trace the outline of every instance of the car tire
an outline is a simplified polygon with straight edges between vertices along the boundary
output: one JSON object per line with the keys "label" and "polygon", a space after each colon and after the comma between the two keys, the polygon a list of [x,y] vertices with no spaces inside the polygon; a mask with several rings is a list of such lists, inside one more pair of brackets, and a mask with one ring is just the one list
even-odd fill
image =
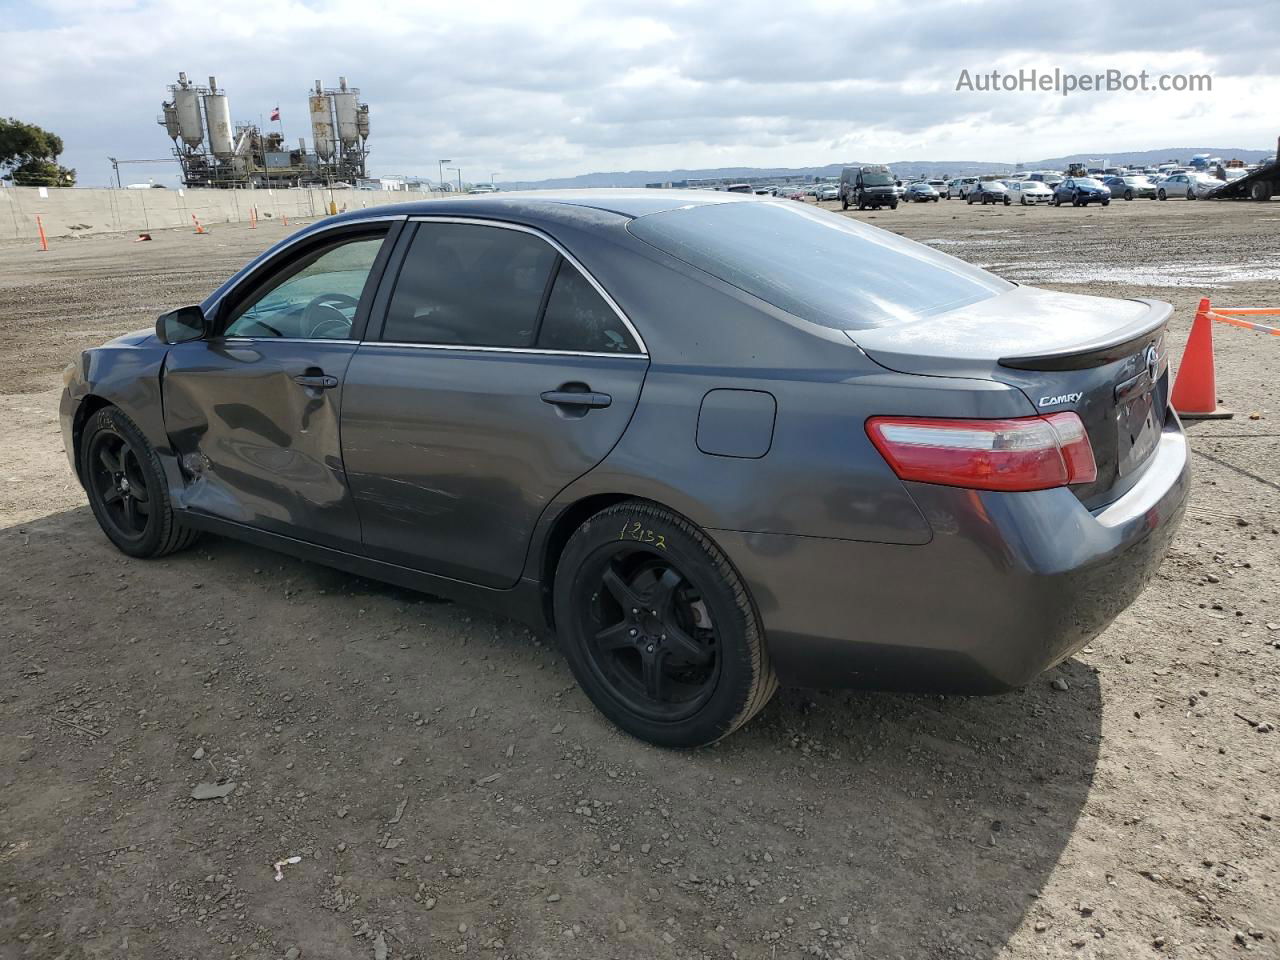
{"label": "car tire", "polygon": [[166,475],[154,449],[133,421],[117,407],[106,406],[91,415],[82,432],[77,455],[79,471],[93,514],[109,540],[124,554],[139,558],[156,558],[187,548],[199,538],[199,532],[183,526],[172,507]]}
{"label": "car tire", "polygon": [[973,201],[973,199],[972,195],[970,195],[965,198],[967,204],[972,205]]}
{"label": "car tire", "polygon": [[1006,196],[1003,201],[1005,206],[1009,206],[1012,202],[1010,197]]}
{"label": "car tire", "polygon": [[1110,200],[1111,199],[1105,199],[1101,201],[1100,202],[1103,207],[1109,206]]}
{"label": "car tire", "polygon": [[1186,195],[1186,200],[1195,200],[1196,198],[1193,189],[1188,189]]}
{"label": "car tire", "polygon": [[758,614],[745,586],[728,559],[706,534],[686,519],[650,501],[628,500],[596,513],[571,535],[557,563],[554,587],[555,623],[570,667],[585,693],[602,713],[630,735],[662,747],[687,748],[711,744],[738,729],[765,706],[778,688]]}
{"label": "car tire", "polygon": [[898,206],[898,201],[894,201],[889,204],[890,210],[896,210]]}
{"label": "car tire", "polygon": [[1167,200],[1167,195],[1164,189],[1160,189],[1158,192],[1158,199],[1162,201]]}
{"label": "car tire", "polygon": [[1126,201],[1132,201],[1134,198],[1133,194],[1131,190],[1126,190],[1123,196]]}
{"label": "car tire", "polygon": [[846,212],[849,208],[847,196],[841,195],[841,209]]}

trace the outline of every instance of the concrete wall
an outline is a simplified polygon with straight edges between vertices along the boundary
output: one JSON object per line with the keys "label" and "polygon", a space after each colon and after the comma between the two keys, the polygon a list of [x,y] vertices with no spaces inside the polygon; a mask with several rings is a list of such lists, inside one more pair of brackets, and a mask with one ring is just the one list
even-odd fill
{"label": "concrete wall", "polygon": [[322,217],[327,214],[330,194],[339,211],[423,199],[430,195],[399,191],[369,191],[310,189],[256,190],[176,189],[127,190],[123,189],[48,189],[46,198],[42,198],[38,187],[0,188],[0,240],[37,241],[36,215],[40,215],[47,238],[114,232],[130,232],[192,226],[193,213],[204,226],[249,220],[251,208],[256,206],[260,220],[272,220]]}

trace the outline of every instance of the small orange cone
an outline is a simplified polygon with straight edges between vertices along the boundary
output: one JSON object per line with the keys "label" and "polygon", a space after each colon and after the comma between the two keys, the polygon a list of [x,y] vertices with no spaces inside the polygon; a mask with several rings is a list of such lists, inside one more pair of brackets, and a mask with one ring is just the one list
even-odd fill
{"label": "small orange cone", "polygon": [[288,227],[288,221],[287,214],[283,214],[283,226]]}
{"label": "small orange cone", "polygon": [[195,226],[194,234],[204,234],[207,232],[205,230],[199,222],[196,215],[192,214],[191,217]]}
{"label": "small orange cone", "polygon": [[1199,304],[1182,358],[1178,368],[1171,396],[1171,405],[1182,419],[1228,419],[1234,416],[1232,412],[1219,406],[1217,401],[1212,330],[1213,322],[1208,315],[1211,309],[1209,299],[1203,297]]}

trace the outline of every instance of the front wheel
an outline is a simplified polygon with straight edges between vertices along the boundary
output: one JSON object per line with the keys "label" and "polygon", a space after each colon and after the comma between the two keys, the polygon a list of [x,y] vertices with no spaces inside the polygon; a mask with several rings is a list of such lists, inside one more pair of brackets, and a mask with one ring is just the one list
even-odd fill
{"label": "front wheel", "polygon": [[102,530],[117,548],[127,555],[140,558],[158,557],[190,546],[198,537],[198,532],[182,527],[173,510],[163,469],[153,448],[130,418],[117,408],[108,406],[93,414],[83,431],[78,452],[79,472],[93,512]]}
{"label": "front wheel", "polygon": [[1004,205],[1008,206],[1011,205],[1011,198],[1006,196],[1003,201]]}
{"label": "front wheel", "polygon": [[557,565],[554,589],[555,621],[569,664],[582,688],[599,710],[630,735],[664,747],[694,747],[709,744],[733,732],[763,708],[777,688],[759,620],[744,584],[720,549],[690,522],[654,503],[632,499],[605,509],[584,523],[570,538]]}
{"label": "front wheel", "polygon": [[842,194],[841,199],[841,209],[846,212],[849,208],[849,205],[847,196]]}
{"label": "front wheel", "polygon": [[1133,192],[1130,190],[1126,190],[1123,196],[1126,201],[1132,201],[1134,198]]}
{"label": "front wheel", "polygon": [[1196,200],[1196,195],[1192,189],[1188,189],[1186,195],[1186,200]]}
{"label": "front wheel", "polygon": [[1162,201],[1167,200],[1167,195],[1165,189],[1160,189],[1158,192],[1158,199]]}
{"label": "front wheel", "polygon": [[1109,206],[1110,200],[1111,199],[1105,199],[1101,201],[1101,205],[1105,207]]}

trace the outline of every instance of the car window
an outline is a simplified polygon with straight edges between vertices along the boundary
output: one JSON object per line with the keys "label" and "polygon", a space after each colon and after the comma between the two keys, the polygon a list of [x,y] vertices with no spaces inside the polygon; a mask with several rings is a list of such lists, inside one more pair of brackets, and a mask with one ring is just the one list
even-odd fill
{"label": "car window", "polygon": [[793,204],[755,203],[721,203],[685,207],[638,217],[627,228],[636,237],[795,316],[835,329],[849,330],[888,326],[930,316],[987,299],[1012,288],[1011,284],[990,273],[924,246],[852,219]]}
{"label": "car window", "polygon": [[365,286],[384,238],[384,233],[373,236],[363,236],[326,245],[290,262],[260,290],[233,310],[222,334],[229,337],[274,337],[296,339],[346,339],[351,336],[352,324]]}
{"label": "car window", "polygon": [[423,222],[417,227],[390,301],[382,339],[387,341],[475,346],[532,347],[537,320],[547,283],[558,254],[549,243],[527,232],[499,227],[470,224]]}
{"label": "car window", "polygon": [[601,353],[637,353],[638,346],[619,316],[583,275],[570,263],[562,261],[552,289],[538,335],[537,346],[541,349]]}

